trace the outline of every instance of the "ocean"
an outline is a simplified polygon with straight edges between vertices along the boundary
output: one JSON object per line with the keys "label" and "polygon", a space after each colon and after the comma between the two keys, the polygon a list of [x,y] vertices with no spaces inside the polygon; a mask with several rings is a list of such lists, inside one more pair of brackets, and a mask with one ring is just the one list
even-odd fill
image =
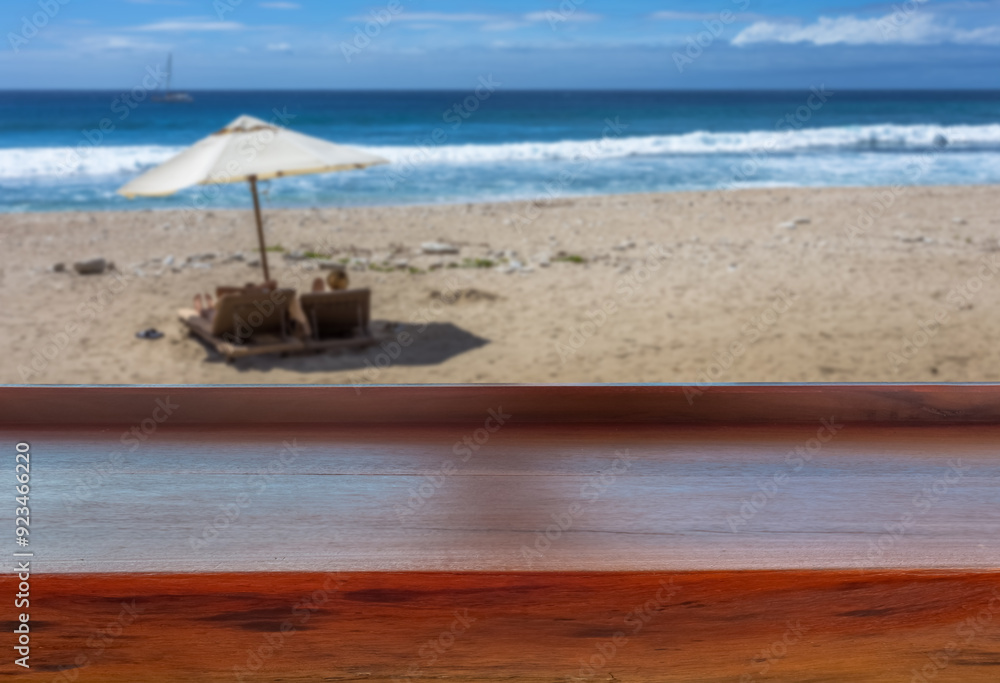
{"label": "ocean", "polygon": [[[196,188],[171,197],[127,200],[114,192],[125,182],[245,113],[339,143],[366,147],[394,163],[359,171],[287,178],[262,184],[264,205],[280,207],[454,203],[600,194],[788,186],[837,186],[979,184],[1000,182],[1000,91],[850,92],[827,89],[772,92],[691,92],[509,91],[486,79],[473,90],[447,92],[192,91],[192,103],[161,103],[120,92],[0,92],[0,212],[190,207]],[[207,205],[244,208],[249,204],[245,186],[223,186]]]}

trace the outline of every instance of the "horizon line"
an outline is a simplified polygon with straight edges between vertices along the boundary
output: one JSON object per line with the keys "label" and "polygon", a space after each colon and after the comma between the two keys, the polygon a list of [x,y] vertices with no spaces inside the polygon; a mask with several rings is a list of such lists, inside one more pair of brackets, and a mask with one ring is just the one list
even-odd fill
{"label": "horizon line", "polygon": [[[534,93],[557,92],[629,92],[646,93],[657,92],[664,93],[759,92],[764,93],[787,92],[799,92],[805,85],[801,88],[785,87],[760,87],[738,88],[713,87],[699,88],[627,88],[605,87],[572,87],[568,88],[538,87],[508,88],[504,92],[530,92]],[[351,93],[358,92],[381,93],[466,92],[468,88],[439,88],[435,87],[421,88],[362,88],[356,87],[334,88],[295,88],[281,87],[259,88],[219,88],[204,87],[176,89],[177,92],[201,93],[304,92],[316,93],[337,92]],[[1000,93],[1000,86],[959,88],[947,87],[909,88],[853,87],[840,88],[841,92],[884,93],[927,92],[989,92]],[[0,92],[9,93],[63,93],[118,92],[121,88],[111,87],[97,88],[0,88]]]}

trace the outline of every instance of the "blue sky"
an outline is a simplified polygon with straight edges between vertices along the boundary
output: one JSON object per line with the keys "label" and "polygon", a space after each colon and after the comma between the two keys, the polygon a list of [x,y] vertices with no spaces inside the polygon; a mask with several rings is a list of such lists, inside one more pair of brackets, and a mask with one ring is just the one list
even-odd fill
{"label": "blue sky", "polygon": [[174,52],[174,77],[177,88],[462,89],[489,73],[507,88],[800,88],[821,83],[840,88],[1000,88],[1000,0],[932,0],[886,3],[839,0],[716,0],[660,2],[633,0],[478,0],[274,1],[242,0],[3,0],[0,16],[0,89],[118,88],[140,82],[147,67],[164,63],[167,51]]}

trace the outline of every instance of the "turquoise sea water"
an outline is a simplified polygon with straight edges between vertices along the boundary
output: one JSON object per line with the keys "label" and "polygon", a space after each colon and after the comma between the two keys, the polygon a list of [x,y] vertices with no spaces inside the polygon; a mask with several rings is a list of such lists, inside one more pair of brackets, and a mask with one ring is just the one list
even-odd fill
{"label": "turquoise sea water", "polygon": [[[290,127],[340,143],[366,147],[389,158],[394,163],[361,171],[280,179],[266,184],[265,203],[271,206],[364,205],[459,202],[594,194],[769,186],[853,186],[901,184],[976,184],[1000,182],[1000,92],[848,92],[844,91],[720,92],[506,92],[500,84],[463,92],[193,92],[193,103],[161,104],[119,92],[0,92],[0,211],[166,208],[190,205],[195,189],[168,198],[127,200],[114,193],[126,181],[244,113],[268,120],[284,118]],[[231,185],[210,201],[215,206],[246,206],[246,188]]]}

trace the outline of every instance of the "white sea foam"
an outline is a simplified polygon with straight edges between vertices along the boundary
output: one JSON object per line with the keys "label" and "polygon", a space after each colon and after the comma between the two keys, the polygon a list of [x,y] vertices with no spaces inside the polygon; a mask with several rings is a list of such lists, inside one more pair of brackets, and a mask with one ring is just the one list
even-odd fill
{"label": "white sea foam", "polygon": [[414,147],[375,147],[371,149],[395,162],[418,164],[435,163],[469,164],[541,160],[593,160],[645,156],[735,154],[765,150],[770,153],[789,153],[845,150],[927,150],[946,140],[948,148],[973,149],[1000,149],[1000,124],[947,126],[921,125],[906,126],[886,124],[868,126],[833,127],[783,131],[713,132],[699,131],[677,135],[643,136],[574,141],[509,143],[490,145],[479,144]]}
{"label": "white sea foam", "polygon": [[75,147],[0,148],[0,179],[84,176],[100,176],[137,173],[169,159],[184,148],[178,147],[146,145],[138,146],[83,146]]}
{"label": "white sea foam", "polygon": [[[699,131],[676,135],[639,136],[586,140],[489,144],[386,146],[367,148],[403,166],[432,164],[467,165],[535,161],[572,161],[614,159],[642,156],[741,154],[763,151],[776,154],[863,150],[914,151],[934,148],[944,141],[947,149],[1000,150],[1000,124],[939,126],[882,124],[877,125],[817,128],[782,131],[766,130],[718,133]],[[82,147],[0,148],[0,179],[86,176],[131,175],[164,161],[183,149],[172,146]]]}

